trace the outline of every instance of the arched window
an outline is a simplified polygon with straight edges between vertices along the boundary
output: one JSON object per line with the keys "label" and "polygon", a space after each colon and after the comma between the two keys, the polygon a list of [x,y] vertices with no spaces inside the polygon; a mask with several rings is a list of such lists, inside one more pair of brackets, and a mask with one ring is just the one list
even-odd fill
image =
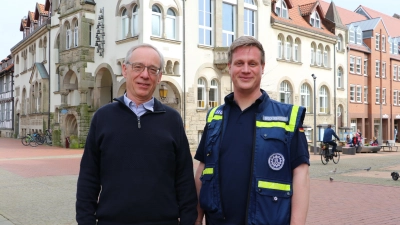
{"label": "arched window", "polygon": [[314,11],[310,16],[310,23],[313,27],[320,28],[320,17],[317,11]]}
{"label": "arched window", "polygon": [[152,8],[152,35],[160,37],[161,35],[161,12],[160,8],[156,5],[153,5]]}
{"label": "arched window", "polygon": [[78,45],[78,27],[79,29],[78,25],[78,21],[76,20],[74,24],[74,47],[77,47]]}
{"label": "arched window", "polygon": [[362,31],[360,27],[357,27],[356,38],[356,43],[360,45],[362,44]]}
{"label": "arched window", "polygon": [[211,82],[211,84],[209,92],[209,107],[214,107],[218,106],[218,84],[217,80],[213,79]]}
{"label": "arched window", "polygon": [[288,82],[284,81],[280,83],[280,102],[286,103],[290,104],[291,102],[291,97],[292,91]]}
{"label": "arched window", "polygon": [[291,60],[292,56],[292,46],[293,42],[291,36],[289,36],[286,38],[285,49],[285,59],[287,60]]}
{"label": "arched window", "polygon": [[127,10],[125,9],[124,8],[121,14],[121,25],[122,29],[121,38],[124,39],[127,37],[129,28],[129,20],[127,14]]}
{"label": "arched window", "polygon": [[324,50],[323,59],[323,63],[324,67],[327,67],[328,68],[330,64],[329,65],[330,59],[330,50],[329,46],[326,46]]}
{"label": "arched window", "polygon": [[327,114],[329,109],[328,107],[329,105],[328,96],[329,98],[327,88],[324,86],[323,85],[320,89],[319,96],[320,103],[319,101],[320,108],[319,112]]}
{"label": "arched window", "polygon": [[278,50],[277,48],[278,52],[277,53],[278,57],[276,58],[281,59],[283,58],[283,44],[284,42],[283,37],[284,36],[280,35],[278,37]]}
{"label": "arched window", "polygon": [[198,101],[197,107],[200,108],[205,108],[205,80],[203,78],[199,78],[198,80],[197,89],[197,103]]}
{"label": "arched window", "polygon": [[255,25],[257,6],[255,5],[253,0],[245,0],[244,5],[244,35],[251,36],[255,37]]}
{"label": "arched window", "polygon": [[288,9],[286,4],[284,0],[278,0],[275,4],[275,12],[279,17],[288,18]]}
{"label": "arched window", "polygon": [[301,57],[301,42],[299,38],[296,38],[295,43],[293,49],[293,60],[296,62],[300,62],[301,60],[300,55]]}
{"label": "arched window", "polygon": [[315,65],[316,51],[316,44],[313,42],[312,41],[311,48],[311,54],[310,52],[311,58],[311,65]]}
{"label": "arched window", "polygon": [[355,43],[355,28],[351,25],[349,28],[349,42],[351,43]]}
{"label": "arched window", "polygon": [[65,28],[66,26],[66,49],[70,49],[71,43],[71,30],[70,25],[67,21]]}
{"label": "arched window", "polygon": [[323,62],[323,52],[324,50],[322,45],[321,43],[318,47],[316,54],[316,63],[318,66],[322,66],[321,65]]}
{"label": "arched window", "polygon": [[138,15],[138,7],[136,4],[133,8],[132,13],[132,36],[134,36],[138,35],[139,32],[137,31],[139,30],[138,23],[139,18]]}
{"label": "arched window", "polygon": [[342,67],[340,67],[338,68],[337,77],[337,86],[338,88],[342,88],[343,86],[343,71]]}
{"label": "arched window", "polygon": [[166,27],[166,37],[169,39],[176,39],[176,15],[174,11],[171,8],[167,10],[167,15],[165,23]]}
{"label": "arched window", "polygon": [[343,38],[341,34],[338,35],[337,46],[337,50],[339,51],[343,50],[342,49]]}
{"label": "arched window", "polygon": [[310,89],[309,85],[305,84],[304,83],[301,87],[300,96],[301,94],[301,106],[305,107],[306,108],[306,112],[309,113],[311,112],[311,100]]}

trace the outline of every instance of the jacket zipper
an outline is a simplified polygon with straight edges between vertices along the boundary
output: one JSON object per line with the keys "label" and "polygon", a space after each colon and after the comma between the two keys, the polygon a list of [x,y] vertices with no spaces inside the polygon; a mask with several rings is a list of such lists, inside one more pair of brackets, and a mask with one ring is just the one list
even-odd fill
{"label": "jacket zipper", "polygon": [[138,127],[140,130],[141,126],[140,121],[140,117],[139,116],[137,117],[138,121]]}
{"label": "jacket zipper", "polygon": [[[220,163],[217,163],[219,174],[219,190],[220,196],[219,196],[221,204],[221,210],[223,218],[224,221],[226,219],[224,213],[223,206],[223,202],[221,194],[222,193],[221,182],[220,165]],[[218,154],[219,152],[218,158],[218,162],[221,156],[221,147],[223,139],[224,116],[222,119],[220,135],[221,139],[219,145],[219,149]]]}
{"label": "jacket zipper", "polygon": [[250,179],[248,192],[248,196],[246,208],[246,219],[245,224],[248,225],[248,220],[249,216],[248,213],[249,209],[252,186],[252,182],[254,173],[254,163],[255,147],[254,147],[256,139],[256,122],[257,114],[255,114],[254,128],[253,137],[252,156],[251,163],[251,174]]}

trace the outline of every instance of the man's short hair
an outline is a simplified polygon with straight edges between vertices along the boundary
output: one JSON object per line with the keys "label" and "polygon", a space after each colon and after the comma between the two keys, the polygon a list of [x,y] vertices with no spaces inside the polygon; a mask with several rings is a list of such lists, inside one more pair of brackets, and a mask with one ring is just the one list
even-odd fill
{"label": "man's short hair", "polygon": [[125,63],[129,61],[131,57],[133,51],[139,48],[145,47],[154,49],[158,54],[160,59],[160,71],[163,71],[164,65],[164,58],[162,54],[157,48],[150,44],[144,43],[133,46],[131,49],[130,48],[126,55],[124,62]]}
{"label": "man's short hair", "polygon": [[331,124],[328,124],[328,128],[331,128]]}
{"label": "man's short hair", "polygon": [[241,36],[233,41],[229,48],[228,53],[228,62],[231,63],[232,63],[232,55],[237,48],[245,46],[252,46],[256,47],[260,50],[261,54],[261,64],[265,64],[265,52],[262,45],[258,40],[251,36]]}

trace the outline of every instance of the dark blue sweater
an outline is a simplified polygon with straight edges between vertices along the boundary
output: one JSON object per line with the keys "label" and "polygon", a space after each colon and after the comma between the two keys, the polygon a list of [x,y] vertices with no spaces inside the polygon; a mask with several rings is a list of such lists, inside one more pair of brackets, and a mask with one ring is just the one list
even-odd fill
{"label": "dark blue sweater", "polygon": [[154,112],[147,112],[140,117],[140,129],[138,125],[138,118],[125,104],[122,96],[113,103],[108,104],[97,110],[92,120],[81,163],[77,187],[76,218],[78,224],[95,225],[97,219],[99,225],[141,224],[146,225],[177,225],[179,217],[181,225],[193,225],[197,217],[197,198],[194,179],[192,158],[181,118],[177,111],[154,100]]}

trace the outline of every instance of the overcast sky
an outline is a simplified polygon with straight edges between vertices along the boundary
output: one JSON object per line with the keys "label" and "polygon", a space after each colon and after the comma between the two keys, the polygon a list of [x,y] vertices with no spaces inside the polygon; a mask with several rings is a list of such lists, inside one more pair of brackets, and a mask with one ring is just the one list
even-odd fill
{"label": "overcast sky", "polygon": [[[22,32],[19,31],[21,19],[28,15],[28,11],[34,11],[37,2],[44,4],[46,0],[13,0],[9,1],[5,1],[0,8],[0,59],[4,59],[6,57],[10,54],[10,49],[22,40]],[[334,3],[338,6],[353,11],[361,4],[372,9],[382,12],[391,16],[395,13],[400,14],[400,0],[334,0]],[[330,2],[330,0],[325,1]]]}

